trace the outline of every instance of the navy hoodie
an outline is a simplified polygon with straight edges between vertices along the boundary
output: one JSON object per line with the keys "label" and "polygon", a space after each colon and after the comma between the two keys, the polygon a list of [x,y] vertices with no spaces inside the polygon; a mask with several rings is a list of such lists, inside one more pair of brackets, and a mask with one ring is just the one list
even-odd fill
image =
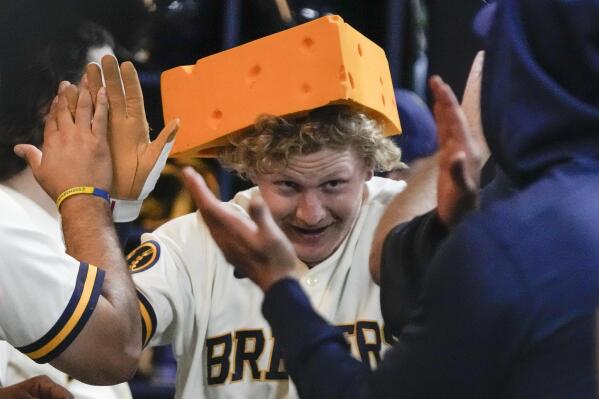
{"label": "navy hoodie", "polygon": [[266,292],[263,311],[282,347],[288,370],[303,398],[583,398],[597,398],[597,337],[599,293],[599,0],[499,0],[487,40],[481,99],[483,124],[488,143],[500,167],[517,187],[512,194],[488,201],[482,209],[466,218],[436,252],[425,280],[419,310],[403,331],[397,344],[387,353],[375,372],[350,357],[343,335],[315,314],[297,282],[283,279]]}

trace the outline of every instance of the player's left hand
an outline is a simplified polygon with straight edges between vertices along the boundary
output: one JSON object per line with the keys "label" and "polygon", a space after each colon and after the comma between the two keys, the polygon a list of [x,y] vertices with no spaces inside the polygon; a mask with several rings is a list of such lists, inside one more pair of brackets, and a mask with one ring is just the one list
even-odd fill
{"label": "player's left hand", "polygon": [[268,208],[260,196],[256,196],[251,199],[249,210],[250,219],[215,198],[200,175],[188,166],[183,171],[185,182],[213,238],[219,246],[228,262],[235,266],[259,286],[263,291],[267,291],[271,285],[283,278],[292,277],[297,277],[301,262],[296,257],[292,244],[276,224]]}
{"label": "player's left hand", "polygon": [[113,198],[124,200],[142,200],[151,192],[164,165],[179,126],[179,121],[175,119],[167,124],[154,141],[150,141],[148,124],[146,118],[142,91],[136,70],[131,62],[123,62],[119,68],[117,60],[111,55],[107,55],[102,58],[102,68],[96,64],[89,64],[86,69],[86,73],[92,97],[95,98],[95,93],[103,86],[102,77],[103,72],[110,107],[109,116],[109,131],[108,136],[112,156],[114,177],[111,193]]}

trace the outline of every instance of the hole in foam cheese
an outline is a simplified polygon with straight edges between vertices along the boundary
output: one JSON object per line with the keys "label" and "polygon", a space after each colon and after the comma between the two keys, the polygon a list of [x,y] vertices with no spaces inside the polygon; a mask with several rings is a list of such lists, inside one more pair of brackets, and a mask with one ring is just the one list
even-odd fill
{"label": "hole in foam cheese", "polygon": [[195,65],[177,67],[164,72],[160,78],[165,121],[180,117],[181,125],[171,155],[177,157],[213,155],[217,147],[227,144],[229,135],[238,133],[253,125],[258,116],[265,113],[282,116],[296,114],[332,103],[348,103],[360,108],[378,119],[382,124],[386,135],[399,134],[401,129],[395,101],[385,101],[385,97],[395,99],[387,60],[382,49],[336,16],[326,16],[298,26],[198,60]]}

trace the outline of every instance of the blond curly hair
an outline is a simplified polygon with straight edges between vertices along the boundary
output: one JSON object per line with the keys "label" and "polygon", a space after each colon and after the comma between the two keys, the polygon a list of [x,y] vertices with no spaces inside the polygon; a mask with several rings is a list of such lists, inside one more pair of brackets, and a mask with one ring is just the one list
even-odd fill
{"label": "blond curly hair", "polygon": [[217,156],[223,166],[233,170],[245,177],[254,173],[267,174],[279,172],[288,166],[288,162],[293,156],[313,153],[325,149],[352,149],[369,167],[373,167],[376,171],[389,171],[403,167],[400,149],[388,138],[384,137],[379,123],[364,113],[347,105],[328,105],[314,110],[306,115],[286,118],[269,115],[263,115],[259,117],[253,128],[230,138],[231,145],[221,148]]}

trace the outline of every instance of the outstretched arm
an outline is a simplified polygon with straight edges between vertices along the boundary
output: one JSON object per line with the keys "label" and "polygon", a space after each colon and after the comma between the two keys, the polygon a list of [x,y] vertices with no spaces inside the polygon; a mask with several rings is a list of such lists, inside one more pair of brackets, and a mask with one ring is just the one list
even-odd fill
{"label": "outstretched arm", "polygon": [[[141,349],[141,326],[136,293],[125,262],[112,222],[110,207],[107,199],[92,195],[77,195],[67,198],[60,206],[64,237],[68,254],[79,261],[96,266],[105,274],[100,296],[91,315],[72,343],[50,362],[55,366],[83,382],[96,384],[113,384],[127,380],[132,376],[136,368]],[[43,152],[31,145],[17,145],[14,152],[26,159],[38,181],[55,202],[61,193],[74,187],[94,187],[106,191],[110,190],[112,182],[111,160],[107,137],[108,103],[104,88],[99,91],[94,112],[90,94],[84,79],[73,118],[68,106],[67,95],[74,87],[62,82],[59,94],[53,102],[45,124]],[[50,342],[35,353],[41,355],[52,346]],[[74,331],[67,322],[65,331]],[[73,317],[77,317],[80,312],[75,312]]]}
{"label": "outstretched arm", "polygon": [[[328,323],[316,313],[294,275],[295,258],[291,244],[274,222],[266,205],[257,197],[252,200],[249,219],[216,200],[198,175],[186,169],[186,182],[211,233],[227,259],[265,291],[263,312],[281,346],[287,369],[297,386],[301,398],[428,398],[437,397],[466,399],[492,396],[497,376],[504,375],[511,348],[509,340],[518,336],[521,323],[509,321],[514,330],[505,335],[495,329],[509,301],[497,308],[497,295],[504,295],[502,288],[506,282],[514,286],[513,299],[523,294],[515,282],[517,278],[499,259],[492,239],[479,229],[470,229],[464,233],[435,258],[423,289],[425,306],[411,321],[399,341],[387,354],[375,372],[353,357],[341,331]],[[475,267],[482,262],[494,270],[492,282],[487,280],[488,270]],[[458,263],[447,268],[447,259],[461,259]],[[464,380],[464,375],[473,377]]]}

